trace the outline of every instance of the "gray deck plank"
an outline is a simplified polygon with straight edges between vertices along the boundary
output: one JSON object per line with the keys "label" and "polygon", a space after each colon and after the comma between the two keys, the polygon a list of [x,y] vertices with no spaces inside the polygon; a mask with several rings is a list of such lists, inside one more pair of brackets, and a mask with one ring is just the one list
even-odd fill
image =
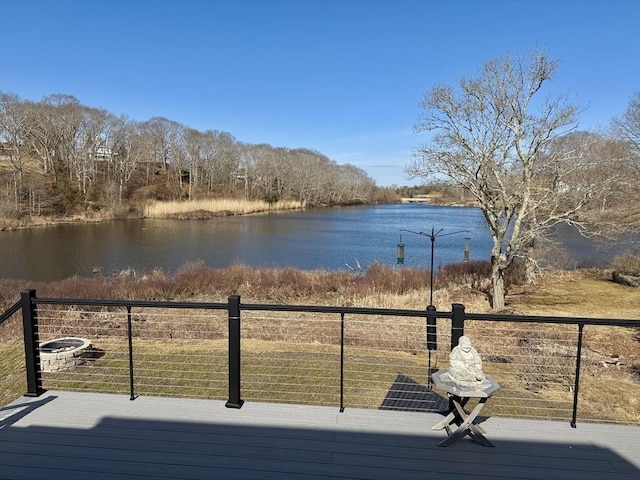
{"label": "gray deck plank", "polygon": [[248,479],[297,478],[310,480],[347,478],[351,479],[440,478],[448,480],[517,478],[526,479],[637,480],[640,476],[640,427],[623,425],[579,424],[574,430],[568,423],[498,418],[489,418],[483,424],[496,448],[485,448],[466,438],[447,448],[436,446],[446,433],[430,430],[441,417],[437,414],[395,411],[347,409],[342,413],[331,407],[247,403],[240,409],[227,409],[221,401],[144,397],[131,401],[127,396],[70,392],[47,392],[39,398],[21,398],[0,410],[0,479],[47,478],[137,479],[218,478]]}

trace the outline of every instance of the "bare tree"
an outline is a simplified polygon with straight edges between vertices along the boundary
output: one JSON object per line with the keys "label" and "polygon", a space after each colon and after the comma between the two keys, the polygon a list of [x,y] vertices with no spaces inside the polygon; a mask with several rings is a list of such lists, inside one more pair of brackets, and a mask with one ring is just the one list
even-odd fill
{"label": "bare tree", "polygon": [[195,198],[195,192],[198,188],[201,181],[202,172],[206,159],[208,156],[206,146],[207,136],[200,131],[190,128],[186,128],[184,132],[184,144],[185,154],[187,161],[188,173],[188,199],[191,200]]}
{"label": "bare tree", "polygon": [[208,146],[207,167],[208,185],[208,193],[216,192],[221,193],[231,190],[235,190],[239,168],[240,156],[239,144],[231,133],[214,130],[210,130],[205,133],[209,137]]}
{"label": "bare tree", "polygon": [[328,178],[331,173],[331,167],[330,160],[322,154],[316,151],[303,148],[299,148],[290,152],[292,156],[291,169],[288,175],[288,181],[292,183],[292,190],[296,199],[309,205],[318,205],[324,203],[328,203],[327,199],[331,194],[328,183]]}
{"label": "bare tree", "polygon": [[26,138],[29,133],[29,122],[25,104],[16,95],[0,93],[0,139],[2,142],[0,145],[0,157],[8,158],[10,164],[13,169],[13,182],[14,186],[13,199],[16,212],[19,211],[20,195],[22,187],[23,176],[25,172],[25,162],[22,153],[22,148]]}
{"label": "bare tree", "polygon": [[82,106],[75,96],[63,94],[53,94],[45,97],[41,103],[45,109],[38,109],[37,116],[42,123],[40,129],[49,131],[44,136],[47,140],[51,140],[51,145],[43,145],[43,148],[53,147],[53,156],[56,166],[66,170],[70,182],[77,180],[82,184],[82,176],[75,174],[81,171],[79,164],[79,155],[78,147],[81,143],[82,111]]}
{"label": "bare tree", "polygon": [[492,305],[494,309],[503,309],[505,305],[504,272],[517,257],[526,258],[535,240],[548,233],[552,226],[563,223],[584,227],[579,221],[578,212],[586,205],[594,191],[601,187],[584,175],[577,174],[585,169],[593,169],[590,160],[583,157],[579,147],[564,149],[552,148],[553,142],[561,136],[575,129],[578,110],[564,98],[541,97],[541,91],[556,73],[559,64],[536,51],[525,57],[513,58],[509,56],[486,62],[476,77],[460,79],[457,89],[447,86],[436,86],[427,93],[422,104],[426,114],[415,128],[419,132],[432,132],[431,141],[418,149],[414,161],[405,168],[410,175],[421,177],[443,176],[471,193],[482,211],[493,240],[491,255],[492,275]]}
{"label": "bare tree", "polygon": [[173,193],[173,198],[180,198],[183,177],[181,169],[185,160],[182,157],[182,142],[184,126],[174,121],[169,120],[163,117],[154,117],[149,120],[141,124],[141,130],[148,145],[146,162],[147,168],[147,183],[151,182],[151,172],[157,165],[162,169],[163,174],[172,174],[174,181],[175,190]]}
{"label": "bare tree", "polygon": [[57,115],[57,108],[50,104],[42,102],[40,103],[29,102],[27,106],[29,114],[29,121],[31,126],[28,138],[28,147],[41,158],[44,175],[53,175],[54,182],[57,178],[56,163],[56,155],[62,134]]}
{"label": "bare tree", "polygon": [[640,231],[640,182],[637,177],[640,173],[640,91],[637,91],[631,99],[628,107],[625,113],[612,121],[611,130],[615,141],[621,143],[624,147],[623,151],[619,156],[621,160],[619,167],[619,171],[621,178],[620,185],[615,204],[619,207],[607,219],[616,221],[616,226],[622,230],[636,232]]}
{"label": "bare tree", "polygon": [[74,172],[79,188],[86,197],[88,189],[96,186],[99,181],[98,177],[102,174],[103,166],[109,163],[104,161],[108,154],[106,145],[110,116],[105,110],[86,107],[81,107],[80,112],[81,119],[78,130],[78,135],[74,151],[75,162],[73,164]]}
{"label": "bare tree", "polygon": [[615,136],[627,142],[630,148],[631,157],[630,165],[635,169],[636,173],[640,173],[640,89],[631,99],[628,107],[624,115],[613,120],[612,125],[612,130]]}
{"label": "bare tree", "polygon": [[345,203],[349,204],[364,203],[370,198],[375,185],[373,179],[363,170],[351,164],[337,165],[337,191],[340,195],[335,199],[339,203]]}
{"label": "bare tree", "polygon": [[110,120],[108,141],[106,144],[106,159],[113,174],[113,179],[117,188],[117,201],[118,205],[122,204],[124,195],[128,188],[132,177],[136,171],[145,153],[146,144],[139,132],[139,124],[128,119],[124,116],[118,117],[112,116]]}

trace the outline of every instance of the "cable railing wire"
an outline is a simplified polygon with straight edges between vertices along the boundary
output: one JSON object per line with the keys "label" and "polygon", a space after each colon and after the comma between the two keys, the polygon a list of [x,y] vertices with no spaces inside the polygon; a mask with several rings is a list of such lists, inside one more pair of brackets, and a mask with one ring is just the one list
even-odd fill
{"label": "cable railing wire", "polygon": [[[615,399],[640,393],[637,369],[640,358],[616,359],[615,352],[603,352],[602,344],[624,344],[628,352],[634,328],[640,328],[640,320],[624,320],[503,315],[467,314],[461,305],[449,312],[431,312],[437,319],[437,328],[429,332],[427,311],[293,305],[242,304],[236,297],[237,312],[232,315],[231,296],[228,303],[172,302],[36,298],[34,291],[28,301],[21,299],[20,306],[32,305],[35,322],[31,336],[37,344],[62,336],[88,337],[92,345],[85,362],[66,370],[28,374],[28,390],[36,395],[43,388],[85,389],[91,391],[129,391],[132,399],[139,395],[189,396],[228,399],[228,407],[241,408],[242,397],[252,401],[311,404],[420,411],[441,411],[446,401],[444,394],[433,389],[429,377],[436,369],[447,368],[450,347],[464,331],[482,354],[484,370],[499,380],[501,388],[483,410],[489,414],[527,418],[558,419],[584,420],[640,423],[640,414],[627,406],[627,413]],[[29,366],[29,345],[25,344],[26,362]],[[238,334],[232,333],[232,322],[237,322]],[[604,402],[614,403],[611,409]]]}

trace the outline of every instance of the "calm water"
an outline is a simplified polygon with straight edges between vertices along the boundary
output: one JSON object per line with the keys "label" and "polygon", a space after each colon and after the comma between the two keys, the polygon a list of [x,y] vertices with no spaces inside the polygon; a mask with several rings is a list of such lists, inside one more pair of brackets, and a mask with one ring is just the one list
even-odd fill
{"label": "calm water", "polygon": [[[429,233],[443,229],[435,241],[435,266],[461,261],[464,255],[465,237],[470,237],[470,259],[488,260],[491,243],[481,212],[475,208],[445,207],[411,204],[317,209],[302,212],[268,215],[228,217],[205,220],[151,220],[117,221],[95,224],[69,225],[0,233],[0,277],[44,281],[56,280],[73,276],[91,276],[97,268],[107,275],[130,268],[141,274],[158,267],[171,274],[189,262],[201,262],[208,266],[222,267],[237,263],[256,266],[294,267],[307,270],[320,268],[334,270],[365,268],[375,262],[396,265],[396,248],[401,236],[405,247],[405,266],[429,268],[431,243],[428,237],[400,231],[404,229]],[[603,254],[583,239],[564,232],[578,261],[596,263]]]}

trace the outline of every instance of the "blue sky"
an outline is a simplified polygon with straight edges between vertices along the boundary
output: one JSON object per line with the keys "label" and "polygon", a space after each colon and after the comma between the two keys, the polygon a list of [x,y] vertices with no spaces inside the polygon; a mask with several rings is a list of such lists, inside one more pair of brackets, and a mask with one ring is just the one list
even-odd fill
{"label": "blue sky", "polygon": [[573,102],[587,110],[579,116],[581,129],[595,130],[606,127],[614,116],[622,114],[640,85],[640,0],[129,0],[0,0],[0,90],[34,101],[54,92],[75,95],[83,104],[142,121],[158,115],[204,131],[210,129],[231,132],[239,141],[294,148],[303,147],[317,150],[339,163],[351,163],[363,169],[381,186],[411,184],[402,170],[424,138],[412,130],[421,113],[419,103],[427,90],[437,84],[455,84],[461,76],[475,74],[486,59],[519,54],[538,48],[561,65],[548,93],[573,95]]}

